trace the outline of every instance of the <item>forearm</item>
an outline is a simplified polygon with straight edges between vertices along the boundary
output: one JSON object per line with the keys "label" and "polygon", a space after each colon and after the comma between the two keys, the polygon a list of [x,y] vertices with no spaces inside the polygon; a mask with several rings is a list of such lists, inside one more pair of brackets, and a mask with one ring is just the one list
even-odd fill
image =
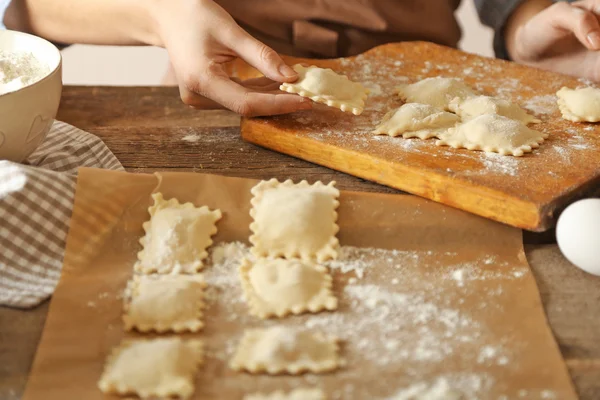
{"label": "forearm", "polygon": [[77,43],[119,45],[161,45],[160,40],[156,34],[156,23],[154,17],[157,0],[13,0],[6,13],[4,21],[8,29],[18,30],[31,33],[59,43]]}
{"label": "forearm", "polygon": [[504,29],[505,44],[509,55],[512,60],[519,61],[521,60],[519,45],[517,38],[518,30],[527,23],[530,19],[541,11],[553,4],[551,0],[525,0],[522,4],[518,6],[508,19]]}

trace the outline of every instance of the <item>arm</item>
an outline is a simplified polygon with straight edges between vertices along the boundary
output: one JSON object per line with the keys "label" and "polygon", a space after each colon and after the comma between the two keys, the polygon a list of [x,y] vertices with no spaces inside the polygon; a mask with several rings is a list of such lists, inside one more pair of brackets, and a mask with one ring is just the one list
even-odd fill
{"label": "arm", "polygon": [[494,32],[493,46],[496,57],[504,59],[510,59],[505,44],[505,28],[507,21],[513,13],[520,5],[529,0],[474,0],[477,11],[480,19],[483,24],[491,28]]}
{"label": "arm", "polygon": [[145,44],[161,46],[160,39],[156,34],[153,6],[158,2],[152,0],[148,1],[140,0],[89,0],[85,1],[71,0],[13,0],[7,9],[4,20],[6,27],[13,30],[28,32],[55,42],[116,45],[141,45]]}
{"label": "arm", "polygon": [[245,32],[224,9],[211,0],[23,0],[11,2],[4,19],[8,28],[32,33],[56,42],[119,45],[152,45],[165,47],[169,53],[178,81],[181,97],[184,103],[197,108],[204,108],[218,104],[246,116],[281,114],[312,107],[310,101],[301,97],[277,91],[278,84],[266,79],[241,82],[230,79],[226,72],[225,65],[236,58],[241,58],[258,69],[268,78],[277,82],[292,82],[298,78],[296,72],[284,63],[277,53]]}
{"label": "arm", "polygon": [[548,0],[528,0],[521,3],[514,11],[507,21],[504,31],[506,49],[511,59],[516,60],[519,58],[517,51],[518,44],[517,39],[517,31],[528,22],[531,18],[552,5],[552,1]]}

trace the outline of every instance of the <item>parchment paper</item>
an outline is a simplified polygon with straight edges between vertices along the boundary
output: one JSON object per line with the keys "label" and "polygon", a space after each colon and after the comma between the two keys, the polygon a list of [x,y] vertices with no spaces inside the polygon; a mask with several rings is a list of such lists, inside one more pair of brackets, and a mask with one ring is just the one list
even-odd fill
{"label": "parchment paper", "polygon": [[[217,265],[209,261],[204,271],[210,286],[205,331],[185,335],[203,337],[208,349],[206,360],[197,377],[195,399],[240,399],[247,393],[305,386],[323,387],[330,399],[391,399],[418,385],[436,385],[443,381],[460,390],[466,398],[576,399],[565,364],[545,319],[537,288],[524,256],[520,231],[476,216],[412,196],[342,192],[339,211],[340,241],[344,247],[342,261],[332,264],[335,291],[340,299],[339,311],[263,321],[248,315],[241,293],[235,261]],[[107,354],[124,336],[140,338],[144,334],[124,333],[121,320],[123,290],[132,272],[152,191],[224,211],[214,246],[233,241],[247,242],[249,231],[250,188],[257,182],[252,180],[188,173],[165,173],[157,176],[84,169],[80,171],[63,272],[51,306],[24,397],[24,400],[106,399],[96,386]],[[302,326],[338,335],[342,341],[342,354],[348,366],[327,375],[279,376],[254,376],[229,370],[226,364],[245,328],[274,325]],[[382,250],[362,250],[347,246],[377,248]]]}

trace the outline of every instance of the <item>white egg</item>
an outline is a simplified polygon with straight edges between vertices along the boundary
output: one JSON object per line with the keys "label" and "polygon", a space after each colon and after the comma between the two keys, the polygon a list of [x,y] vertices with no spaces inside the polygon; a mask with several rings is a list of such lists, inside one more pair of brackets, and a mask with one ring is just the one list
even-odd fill
{"label": "white egg", "polygon": [[559,247],[565,257],[572,263],[588,273],[600,276],[600,199],[584,199],[576,202],[567,207],[559,217],[556,228],[556,236]]}

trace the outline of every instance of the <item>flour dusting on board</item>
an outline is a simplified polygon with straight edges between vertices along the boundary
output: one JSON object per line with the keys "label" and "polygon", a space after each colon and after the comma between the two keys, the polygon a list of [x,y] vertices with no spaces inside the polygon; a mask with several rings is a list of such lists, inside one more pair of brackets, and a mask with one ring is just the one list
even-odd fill
{"label": "flour dusting on board", "polygon": [[[371,156],[370,160],[395,161],[416,164],[426,173],[444,175],[485,186],[499,189],[503,192],[520,191],[521,186],[545,173],[559,180],[572,172],[564,163],[583,163],[582,153],[589,157],[600,132],[600,128],[574,125],[572,129],[565,130],[560,119],[555,94],[564,84],[564,79],[557,75],[544,79],[543,92],[535,85],[506,73],[505,68],[494,60],[462,56],[457,58],[458,62],[439,62],[440,59],[421,60],[401,54],[394,54],[391,60],[387,52],[374,65],[371,57],[362,55],[349,59],[340,59],[337,70],[355,81],[360,82],[370,90],[365,110],[360,116],[351,116],[317,104],[312,111],[295,113],[287,116],[273,117],[285,129],[293,130],[302,127],[304,134],[313,139]],[[459,78],[482,94],[496,96],[513,101],[544,122],[529,127],[549,134],[549,138],[531,153],[519,158],[463,149],[441,148],[435,145],[436,140],[405,139],[401,137],[377,136],[372,133],[387,112],[403,105],[397,94],[397,86],[434,76]],[[583,84],[590,83],[579,80]]]}
{"label": "flour dusting on board", "polygon": [[[484,257],[443,267],[431,251],[409,251],[341,246],[339,259],[326,263],[334,276],[334,291],[340,302],[338,311],[261,321],[250,315],[244,301],[238,275],[238,268],[243,258],[253,259],[248,246],[240,242],[225,242],[213,247],[204,274],[208,283],[207,300],[209,307],[206,326],[211,327],[211,311],[226,316],[227,320],[248,327],[282,325],[324,332],[340,337],[346,366],[332,374],[321,376],[308,374],[298,377],[287,377],[296,385],[319,386],[323,379],[338,382],[327,394],[331,400],[355,400],[452,399],[471,400],[487,398],[505,385],[490,371],[509,370],[517,365],[524,344],[513,338],[505,337],[490,327],[482,316],[491,311],[500,312],[498,296],[504,296],[501,286],[524,278],[530,271],[524,266],[514,266],[493,257]],[[254,385],[268,385],[274,378],[244,374],[223,374],[221,367],[211,359],[227,362],[236,348],[238,335],[207,335],[207,360],[202,374],[211,378],[203,383],[203,387],[224,387],[245,389]],[[378,371],[378,376],[394,370],[394,379],[387,379],[385,391],[357,385],[366,370]],[[477,294],[479,309],[463,306],[465,298]],[[447,364],[450,360],[461,366],[459,371],[439,370],[438,366]],[[472,288],[472,282],[485,282],[489,290],[483,293]],[[459,256],[456,252],[445,252],[444,256],[451,260]],[[539,388],[522,387],[528,393],[538,393]]]}
{"label": "flour dusting on board", "polygon": [[558,111],[557,101],[557,97],[554,95],[544,95],[540,96],[535,96],[522,103],[523,107],[537,115],[546,115],[551,114]]}
{"label": "flour dusting on board", "polygon": [[519,159],[512,157],[503,156],[499,154],[493,153],[483,153],[481,157],[484,166],[487,171],[493,171],[497,173],[512,176],[517,176],[519,172]]}

